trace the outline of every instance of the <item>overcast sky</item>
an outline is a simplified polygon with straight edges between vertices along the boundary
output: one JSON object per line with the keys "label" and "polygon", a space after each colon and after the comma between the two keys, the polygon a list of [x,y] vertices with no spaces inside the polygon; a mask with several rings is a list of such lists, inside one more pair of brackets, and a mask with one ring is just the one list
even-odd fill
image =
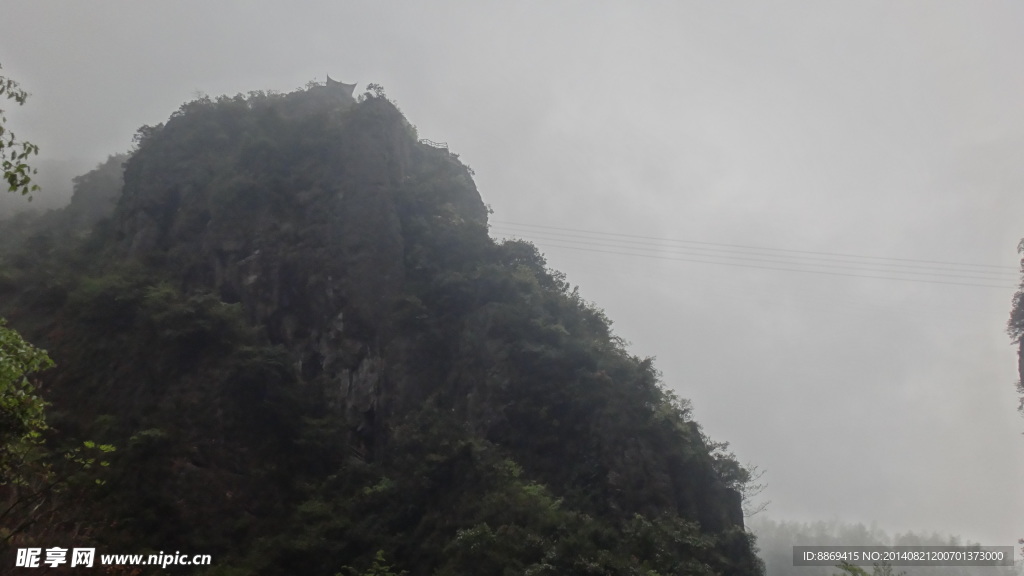
{"label": "overcast sky", "polygon": [[138,126],[162,122],[186,99],[261,89],[288,91],[329,75],[344,82],[381,83],[425,139],[444,141],[474,169],[483,200],[493,208],[493,234],[532,239],[587,299],[604,308],[635,355],[656,356],[666,384],[692,400],[705,431],[766,472],[768,516],[779,520],[874,522],[887,531],[939,531],[991,545],[1012,545],[1024,531],[1024,421],[1016,411],[1016,354],[1004,332],[1019,260],[1014,248],[1024,233],[1024,3],[1007,1],[543,2],[14,2],[0,1],[0,64],[33,95],[26,106],[7,112],[15,133],[40,145],[45,161],[87,168],[128,147]]}

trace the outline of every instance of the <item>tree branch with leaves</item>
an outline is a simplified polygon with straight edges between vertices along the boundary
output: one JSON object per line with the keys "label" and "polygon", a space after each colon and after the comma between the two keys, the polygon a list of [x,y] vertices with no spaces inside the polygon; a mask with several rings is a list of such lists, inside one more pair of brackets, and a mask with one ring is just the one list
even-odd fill
{"label": "tree branch with leaves", "polygon": [[[32,178],[38,171],[28,165],[27,161],[31,156],[39,154],[39,146],[26,141],[19,141],[13,132],[7,128],[6,110],[0,107],[0,164],[2,164],[3,174],[10,192],[19,193],[24,196],[38,190],[39,186],[33,183]],[[0,96],[13,101],[19,106],[25,103],[29,95],[17,82],[10,78],[0,75]]]}
{"label": "tree branch with leaves", "polygon": [[53,451],[45,446],[44,434],[49,428],[45,419],[46,402],[39,396],[29,376],[55,365],[45,351],[33,346],[6,325],[6,321],[0,317],[0,495],[3,501],[0,505],[0,550],[14,538],[40,523],[57,524],[56,518],[67,520],[57,498],[104,482],[96,474],[96,469],[110,466],[105,457],[115,450],[114,446],[87,441],[70,450]]}

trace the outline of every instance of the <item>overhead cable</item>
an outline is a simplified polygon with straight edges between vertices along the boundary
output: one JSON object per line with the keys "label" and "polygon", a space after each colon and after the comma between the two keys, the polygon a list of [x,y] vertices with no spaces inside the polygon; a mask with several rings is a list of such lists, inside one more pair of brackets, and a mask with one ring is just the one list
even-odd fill
{"label": "overhead cable", "polygon": [[[1013,289],[1012,276],[1016,275],[1006,266],[847,254],[695,241],[686,241],[655,237],[496,221],[493,230],[499,234],[535,241],[546,247],[638,257],[739,267],[826,275],[1003,289]],[[950,281],[942,278],[962,279],[975,282]]]}

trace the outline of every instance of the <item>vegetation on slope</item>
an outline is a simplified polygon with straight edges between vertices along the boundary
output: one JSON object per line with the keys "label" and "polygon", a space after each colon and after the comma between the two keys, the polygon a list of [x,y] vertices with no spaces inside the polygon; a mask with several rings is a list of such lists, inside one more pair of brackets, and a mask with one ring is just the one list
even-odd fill
{"label": "vegetation on slope", "polygon": [[[77,510],[93,527],[89,534],[101,550],[140,553],[163,550],[213,554],[214,564],[202,574],[332,574],[406,570],[410,574],[755,574],[762,571],[743,523],[738,490],[750,475],[706,440],[683,402],[662,387],[652,361],[629,354],[601,310],[583,300],[528,242],[495,242],[487,235],[487,213],[467,169],[452,154],[418,142],[413,128],[380,90],[353,101],[316,85],[305,91],[198,100],[185,105],[163,125],[141,129],[112,212],[84,210],[94,225],[87,234],[68,232],[75,217],[42,227],[27,217],[3,226],[23,240],[0,250],[0,312],[57,361],[43,382],[57,438],[89,438],[119,447],[93,505]],[[98,172],[76,180],[76,197],[111,198],[102,189],[121,185]]]}

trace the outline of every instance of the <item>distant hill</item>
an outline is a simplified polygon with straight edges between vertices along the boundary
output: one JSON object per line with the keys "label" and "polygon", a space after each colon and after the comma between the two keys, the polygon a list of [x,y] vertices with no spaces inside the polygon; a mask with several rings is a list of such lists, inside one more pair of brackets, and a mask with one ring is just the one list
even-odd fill
{"label": "distant hill", "polygon": [[60,159],[42,158],[37,162],[32,163],[38,172],[33,178],[34,182],[40,186],[40,190],[33,193],[31,202],[19,195],[7,193],[0,194],[0,220],[18,213],[29,211],[44,212],[48,210],[61,208],[67,205],[72,195],[72,178],[88,170],[91,162],[81,159]]}
{"label": "distant hill", "polygon": [[[793,566],[793,546],[967,546],[978,545],[952,535],[942,535],[935,533],[906,533],[890,534],[875,525],[868,527],[861,524],[842,523],[837,521],[808,523],[777,521],[759,516],[751,520],[748,527],[757,537],[758,554],[765,561],[767,576],[830,576],[841,572],[836,566],[819,567]],[[891,566],[893,575],[903,572],[908,576],[1021,576],[1024,572],[1024,564],[1018,562],[1016,566],[989,567],[939,566],[929,567]],[[872,573],[872,567],[868,566],[867,571]]]}

